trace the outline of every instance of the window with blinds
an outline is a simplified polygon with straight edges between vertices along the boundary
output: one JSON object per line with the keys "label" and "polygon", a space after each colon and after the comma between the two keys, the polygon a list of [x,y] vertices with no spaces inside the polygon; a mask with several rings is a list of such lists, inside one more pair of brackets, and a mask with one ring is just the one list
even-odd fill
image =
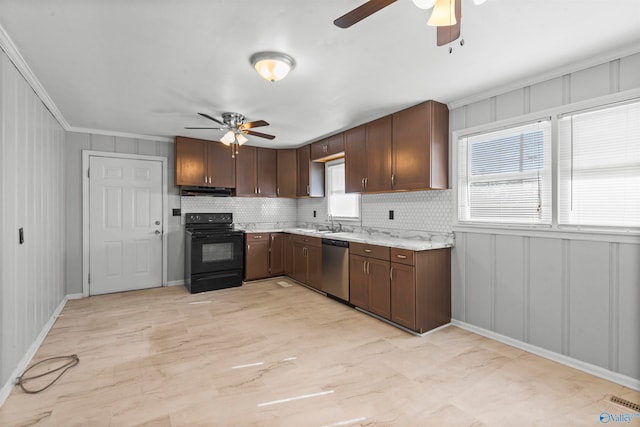
{"label": "window with blinds", "polygon": [[459,143],[458,179],[459,215],[459,222],[473,222],[530,225],[550,225],[552,220],[551,171],[551,152],[550,119],[538,122],[460,138]]}
{"label": "window with blinds", "polygon": [[558,221],[559,225],[636,228],[640,226],[640,101],[636,99],[632,102],[577,112],[559,117],[559,167],[558,171],[559,191],[559,208]]}

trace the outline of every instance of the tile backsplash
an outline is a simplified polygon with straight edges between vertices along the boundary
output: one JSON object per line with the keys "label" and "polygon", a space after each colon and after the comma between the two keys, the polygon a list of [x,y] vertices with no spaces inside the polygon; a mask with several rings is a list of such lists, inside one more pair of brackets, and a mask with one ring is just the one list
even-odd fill
{"label": "tile backsplash", "polygon": [[251,229],[262,225],[277,228],[294,227],[297,219],[297,200],[285,198],[255,198],[233,197],[195,197],[183,196],[181,200],[182,214],[195,212],[232,212],[234,224],[240,228]]}
{"label": "tile backsplash", "polygon": [[[452,190],[434,190],[428,191],[403,192],[361,195],[361,220],[356,222],[344,222],[343,225],[352,228],[360,228],[379,229],[385,231],[424,231],[446,233],[452,232]],[[304,199],[221,197],[181,197],[182,214],[193,212],[232,212],[236,226],[249,230],[264,228],[283,228],[292,227],[297,224],[314,225],[327,225],[327,198]],[[394,210],[394,220],[389,220],[389,210]],[[315,210],[316,216],[312,216]]]}

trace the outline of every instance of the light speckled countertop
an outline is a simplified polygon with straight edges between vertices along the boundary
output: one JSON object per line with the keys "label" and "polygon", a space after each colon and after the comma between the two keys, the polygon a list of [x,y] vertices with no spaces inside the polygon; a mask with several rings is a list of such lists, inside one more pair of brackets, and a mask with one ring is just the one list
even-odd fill
{"label": "light speckled countertop", "polygon": [[409,237],[401,236],[393,236],[388,233],[378,232],[367,233],[347,232],[338,232],[320,231],[310,228],[292,228],[270,229],[261,229],[256,229],[246,230],[247,233],[285,232],[295,234],[352,242],[362,243],[418,251],[446,248],[454,246],[453,235],[443,233],[417,235]]}

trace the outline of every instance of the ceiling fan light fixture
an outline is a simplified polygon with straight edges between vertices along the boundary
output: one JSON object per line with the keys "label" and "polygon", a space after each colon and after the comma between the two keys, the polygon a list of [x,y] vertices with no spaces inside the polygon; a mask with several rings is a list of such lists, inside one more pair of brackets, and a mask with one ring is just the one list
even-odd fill
{"label": "ceiling fan light fixture", "polygon": [[236,136],[235,137],[239,145],[242,145],[248,141],[248,139],[242,134],[236,134]]}
{"label": "ceiling fan light fixture", "polygon": [[455,0],[436,0],[435,7],[434,5],[433,11],[427,25],[438,27],[443,26],[451,26],[456,24],[457,22],[455,14]]}
{"label": "ceiling fan light fixture", "polygon": [[235,135],[233,131],[230,130],[225,133],[225,135],[219,141],[228,146],[233,143],[235,142]]}
{"label": "ceiling fan light fixture", "polygon": [[293,58],[286,54],[278,52],[259,52],[254,54],[250,57],[250,61],[260,76],[272,82],[278,81],[286,77],[291,70],[295,67],[295,62]]}
{"label": "ceiling fan light fixture", "polygon": [[487,1],[485,0],[473,0],[474,4],[477,5],[481,5]]}
{"label": "ceiling fan light fixture", "polygon": [[418,8],[423,9],[429,9],[433,7],[436,1],[437,0],[413,0],[413,2]]}

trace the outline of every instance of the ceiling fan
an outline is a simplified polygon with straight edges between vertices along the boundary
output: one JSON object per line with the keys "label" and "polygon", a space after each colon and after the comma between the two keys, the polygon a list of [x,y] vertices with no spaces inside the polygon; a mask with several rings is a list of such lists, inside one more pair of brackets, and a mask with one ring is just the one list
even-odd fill
{"label": "ceiling fan", "polygon": [[228,146],[232,144],[242,145],[248,141],[244,134],[273,140],[276,136],[250,130],[259,127],[267,126],[270,124],[263,120],[244,123],[245,117],[238,113],[226,112],[222,114],[222,121],[204,113],[197,113],[200,115],[221,125],[220,127],[185,127],[185,129],[208,129],[225,130],[227,131],[220,141]]}
{"label": "ceiling fan", "polygon": [[[461,33],[461,20],[462,16],[461,9],[461,4],[462,0],[413,0],[416,6],[423,9],[429,9],[433,7],[433,11],[427,25],[437,26],[437,45],[441,46],[452,42],[459,38]],[[370,0],[333,21],[339,28],[348,28],[389,5],[396,2],[398,0]],[[486,0],[474,0],[474,3],[480,4]]]}

